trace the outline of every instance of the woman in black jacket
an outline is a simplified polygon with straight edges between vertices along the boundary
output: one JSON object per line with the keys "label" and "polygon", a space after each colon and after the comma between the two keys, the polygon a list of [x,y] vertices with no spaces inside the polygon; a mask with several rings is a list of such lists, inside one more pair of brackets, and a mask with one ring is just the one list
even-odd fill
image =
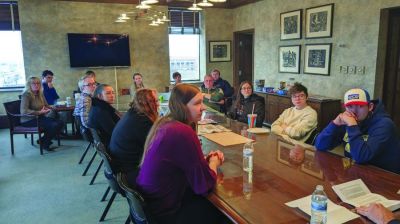
{"label": "woman in black jacket", "polygon": [[[248,81],[243,81],[240,85],[240,87],[235,100],[232,106],[231,111],[227,114],[231,118],[237,120],[241,122],[247,123],[247,115],[252,113],[257,114],[256,127],[262,127],[265,115],[265,102],[264,98],[253,93],[253,88],[252,84]],[[252,110],[254,106],[254,111]]]}
{"label": "woman in black jacket", "polygon": [[114,163],[119,171],[124,173],[127,175],[128,183],[133,187],[135,186],[136,178],[138,171],[138,167],[143,154],[145,141],[149,131],[155,121],[158,117],[158,110],[159,104],[157,94],[155,90],[147,89],[139,89],[136,93],[130,105],[131,107],[118,123],[115,128],[111,138],[110,147],[111,156],[114,160]]}
{"label": "woman in black jacket", "polygon": [[89,113],[88,126],[95,129],[99,132],[100,137],[103,144],[108,147],[109,145],[112,133],[115,126],[120,119],[120,113],[110,104],[113,104],[115,100],[115,94],[113,89],[110,85],[104,84],[100,84],[95,90],[93,95],[91,108]]}

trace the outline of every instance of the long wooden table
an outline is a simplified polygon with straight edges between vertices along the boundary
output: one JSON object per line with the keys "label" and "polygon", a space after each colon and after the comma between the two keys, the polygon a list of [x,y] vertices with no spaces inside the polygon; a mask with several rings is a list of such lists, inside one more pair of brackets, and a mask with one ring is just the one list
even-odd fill
{"label": "long wooden table", "polygon": [[[315,152],[313,148],[303,147],[305,154],[304,160],[300,162],[292,162],[289,156],[290,145],[284,142],[282,138],[272,134],[256,135],[254,158],[254,167],[252,175],[252,192],[244,192],[243,188],[249,177],[242,169],[242,145],[223,147],[202,137],[202,146],[205,153],[210,150],[220,149],[225,154],[225,163],[220,167],[219,178],[214,191],[209,196],[209,200],[232,220],[237,223],[308,223],[309,217],[298,209],[287,207],[284,203],[310,195],[318,184],[323,185],[329,199],[350,209],[352,207],[342,202],[333,191],[332,186],[359,178],[363,180],[371,192],[381,194],[389,199],[400,200],[400,195],[396,193],[400,190],[400,175],[395,174],[372,166],[352,164],[349,159],[326,152]],[[238,134],[245,124],[234,121],[224,124]],[[361,217],[349,223],[369,223],[366,218]],[[396,211],[396,216],[400,218],[400,212]]]}

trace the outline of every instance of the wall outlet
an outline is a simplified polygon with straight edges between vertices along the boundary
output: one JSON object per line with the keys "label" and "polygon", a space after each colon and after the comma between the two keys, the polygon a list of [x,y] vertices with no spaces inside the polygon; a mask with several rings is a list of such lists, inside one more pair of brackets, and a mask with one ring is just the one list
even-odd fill
{"label": "wall outlet", "polygon": [[356,73],[359,74],[365,74],[365,66],[357,66],[356,69]]}
{"label": "wall outlet", "polygon": [[356,66],[348,66],[348,73],[351,74],[356,74]]}
{"label": "wall outlet", "polygon": [[340,73],[344,74],[348,74],[348,66],[343,65],[341,66],[340,67]]}

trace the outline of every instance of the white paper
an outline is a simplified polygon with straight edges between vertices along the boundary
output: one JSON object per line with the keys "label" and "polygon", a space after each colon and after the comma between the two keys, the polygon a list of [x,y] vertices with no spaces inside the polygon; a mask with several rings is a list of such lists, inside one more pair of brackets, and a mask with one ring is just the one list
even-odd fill
{"label": "white paper", "polygon": [[[350,211],[344,207],[337,205],[330,200],[328,198],[327,213],[327,224],[335,224],[344,223],[359,217],[360,216]],[[304,197],[284,204],[288,206],[290,207],[297,208],[298,208],[307,214],[311,216],[311,195]]]}
{"label": "white paper", "polygon": [[201,135],[213,133],[227,132],[231,131],[231,130],[224,127],[220,125],[217,125],[208,124],[204,125],[198,125],[198,131],[197,129],[198,135]]}
{"label": "white paper", "polygon": [[381,203],[385,207],[392,211],[396,210],[400,208],[400,201],[394,200],[388,200],[383,196],[378,194],[372,193],[370,191],[365,184],[361,179],[350,181],[342,184],[331,186],[335,192],[343,202],[347,203],[355,207],[364,206],[368,205],[372,203]]}

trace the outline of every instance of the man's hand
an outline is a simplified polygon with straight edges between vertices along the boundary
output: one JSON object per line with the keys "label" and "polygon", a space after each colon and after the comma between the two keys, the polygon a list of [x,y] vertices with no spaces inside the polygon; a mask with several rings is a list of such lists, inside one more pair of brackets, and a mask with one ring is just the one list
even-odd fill
{"label": "man's hand", "polygon": [[49,88],[54,88],[54,87],[52,82],[48,82],[47,84]]}
{"label": "man's hand", "polygon": [[363,206],[356,208],[357,213],[358,213],[367,217],[372,221],[375,223],[380,224],[386,224],[390,221],[394,219],[394,216],[392,212],[384,207],[383,205],[376,203],[372,203],[367,206]]}
{"label": "man's hand", "polygon": [[352,113],[347,111],[344,112],[339,114],[333,121],[334,124],[340,126],[345,125],[350,126],[357,125],[357,120],[356,116]]}

